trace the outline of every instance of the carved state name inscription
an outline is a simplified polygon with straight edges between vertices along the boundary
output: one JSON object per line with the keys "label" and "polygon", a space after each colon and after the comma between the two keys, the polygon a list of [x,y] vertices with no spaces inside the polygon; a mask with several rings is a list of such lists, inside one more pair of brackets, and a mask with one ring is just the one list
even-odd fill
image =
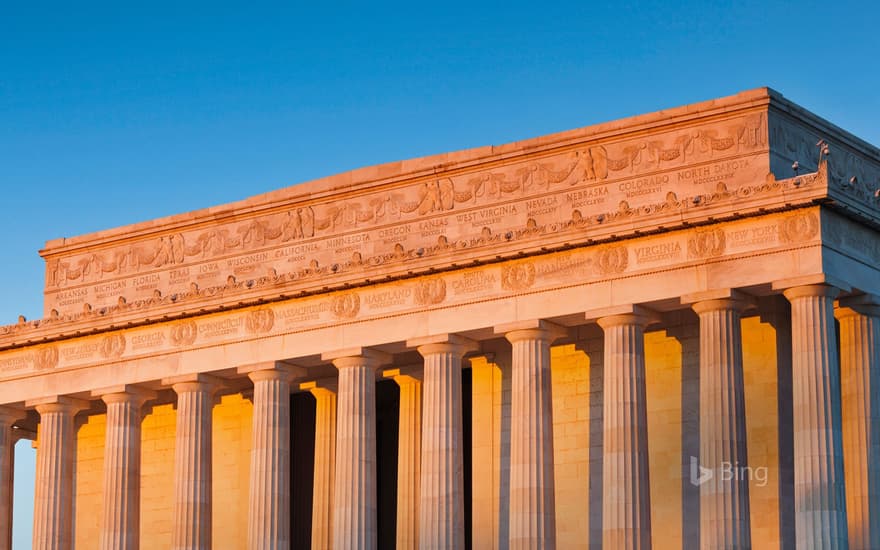
{"label": "carved state name inscription", "polygon": [[[160,354],[259,337],[306,331],[390,316],[421,312],[436,307],[447,309],[482,302],[489,305],[497,298],[506,299],[516,294],[551,291],[576,285],[588,285],[611,278],[649,276],[668,271],[707,265],[712,262],[724,262],[744,254],[785,253],[792,248],[820,245],[820,208],[814,207],[648,236],[628,241],[603,244],[414,278],[260,305],[243,309],[160,323],[0,352],[0,379],[56,369],[79,368],[114,360],[131,361]],[[847,229],[834,238],[842,242],[857,234],[860,241],[874,236]],[[657,258],[672,255],[676,260],[672,265],[657,266]],[[564,314],[581,311],[579,303],[567,303],[563,306],[574,308]],[[765,270],[781,269],[779,263],[764,263]],[[749,270],[721,270],[734,274]]]}
{"label": "carved state name inscription", "polygon": [[539,158],[466,173],[442,175],[428,180],[388,187],[357,197],[296,206],[284,211],[196,230],[182,230],[129,244],[64,255],[48,254],[45,299],[46,316],[69,314],[126,301],[145,300],[240,281],[291,272],[332,274],[357,266],[377,265],[428,249],[459,247],[509,236],[513,230],[575,220],[655,203],[676,193],[683,195],[714,191],[720,186],[729,189],[762,180],[768,174],[766,113],[756,112],[725,120],[634,139],[596,143]]}

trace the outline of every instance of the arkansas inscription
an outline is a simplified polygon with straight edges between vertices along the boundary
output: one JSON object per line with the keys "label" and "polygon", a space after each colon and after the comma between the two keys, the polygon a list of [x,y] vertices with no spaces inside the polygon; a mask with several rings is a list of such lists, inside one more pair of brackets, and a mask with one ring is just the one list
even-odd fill
{"label": "arkansas inscription", "polygon": [[756,112],[708,124],[704,123],[636,139],[589,143],[572,149],[473,172],[440,174],[426,181],[405,182],[360,196],[320,203],[302,204],[283,211],[199,229],[182,229],[152,238],[77,253],[47,254],[45,309],[47,316],[54,311],[61,315],[116,304],[121,298],[129,302],[189,291],[193,285],[214,287],[232,277],[239,281],[259,278],[270,273],[300,272],[308,270],[332,275],[347,266],[376,264],[423,250],[503,240],[517,230],[597,216],[619,208],[632,209],[659,201],[670,192],[686,195],[714,190],[719,183],[730,189],[764,178],[768,172],[766,114]]}

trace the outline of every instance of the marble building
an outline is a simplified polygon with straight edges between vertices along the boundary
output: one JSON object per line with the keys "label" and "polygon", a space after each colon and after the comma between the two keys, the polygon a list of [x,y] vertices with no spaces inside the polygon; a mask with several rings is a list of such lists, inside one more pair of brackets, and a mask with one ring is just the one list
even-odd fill
{"label": "marble building", "polygon": [[19,438],[33,439],[37,452],[33,549],[186,549],[559,548],[563,549],[880,548],[880,150],[765,88],[720,99],[500,146],[491,146],[364,168],[217,207],[47,243],[43,319],[0,326],[0,548],[10,547],[12,447]]}

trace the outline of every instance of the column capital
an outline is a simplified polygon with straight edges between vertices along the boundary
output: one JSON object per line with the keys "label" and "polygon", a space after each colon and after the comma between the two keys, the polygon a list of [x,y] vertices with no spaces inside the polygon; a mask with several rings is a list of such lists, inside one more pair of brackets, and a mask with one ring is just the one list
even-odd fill
{"label": "column capital", "polygon": [[773,281],[770,287],[776,291],[786,291],[789,289],[814,286],[826,286],[849,292],[852,288],[848,283],[836,277],[823,273],[811,275]]}
{"label": "column capital", "polygon": [[823,284],[810,284],[808,285],[789,287],[783,290],[783,295],[790,301],[794,299],[805,297],[825,297],[834,298],[842,291],[839,287]]}
{"label": "column capital", "polygon": [[640,305],[630,304],[614,306],[589,311],[584,314],[587,321],[594,321],[604,329],[609,327],[634,324],[643,327],[660,322],[661,319],[659,313],[655,311]]}
{"label": "column capital", "polygon": [[51,396],[49,397],[26,401],[26,406],[35,408],[39,414],[55,412],[66,412],[70,414],[75,414],[83,410],[90,408],[91,404],[86,400],[78,399],[67,396]]}
{"label": "column capital", "polygon": [[497,335],[504,335],[507,340],[512,343],[524,339],[537,339],[546,340],[551,343],[556,340],[568,336],[569,332],[568,328],[551,322],[539,319],[500,324],[494,327],[494,333]]}
{"label": "column capital", "polygon": [[377,368],[385,364],[390,364],[392,361],[392,356],[387,353],[363,347],[355,347],[322,353],[321,358],[325,361],[330,361],[338,369],[356,366]]}
{"label": "column capital", "polygon": [[687,294],[680,297],[680,304],[689,306],[698,314],[710,311],[733,309],[740,312],[756,306],[756,301],[754,297],[741,291],[729,288],[724,288]]}
{"label": "column capital", "polygon": [[190,374],[171,377],[162,379],[161,383],[166,386],[171,386],[176,393],[195,391],[208,391],[214,394],[225,385],[225,381],[217,376],[199,373],[197,374]]}
{"label": "column capital", "polygon": [[100,398],[107,404],[126,401],[130,401],[137,402],[139,406],[149,400],[157,398],[157,392],[144,388],[128,384],[97,389],[92,391],[90,396]]}
{"label": "column capital", "polygon": [[842,319],[854,315],[862,315],[874,317],[880,317],[880,296],[869,294],[861,294],[863,295],[852,296],[841,298],[835,303],[835,318]]}
{"label": "column capital", "polygon": [[275,379],[285,379],[289,383],[298,378],[304,377],[307,372],[305,368],[289,363],[282,361],[270,361],[240,366],[236,369],[238,374],[246,374],[254,383],[260,380]]}
{"label": "column capital", "polygon": [[454,334],[445,333],[411,339],[406,341],[407,348],[416,348],[422,356],[427,353],[450,352],[463,356],[467,353],[479,351],[479,343],[471,339]]}

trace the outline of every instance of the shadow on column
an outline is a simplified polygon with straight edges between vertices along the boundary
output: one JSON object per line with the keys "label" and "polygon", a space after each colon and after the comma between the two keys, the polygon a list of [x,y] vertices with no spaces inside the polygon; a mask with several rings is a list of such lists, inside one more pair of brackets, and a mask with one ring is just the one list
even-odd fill
{"label": "shadow on column", "polygon": [[698,315],[688,310],[684,310],[668,316],[676,319],[677,326],[667,329],[667,334],[677,340],[681,347],[681,516],[681,523],[683,548],[699,548],[701,516],[700,511],[700,487],[691,483],[690,477],[691,457],[700,458],[700,331]]}
{"label": "shadow on column", "polygon": [[588,516],[589,548],[601,548],[603,540],[603,458],[604,436],[604,341],[603,336],[596,325],[592,325],[589,329],[596,333],[591,340],[583,342],[577,344],[577,348],[585,352],[589,359],[589,463]]}
{"label": "shadow on column", "polygon": [[472,369],[462,369],[462,385],[463,447],[464,511],[465,533],[465,548],[469,550],[472,548],[472,503],[473,499],[472,476],[472,389]]}
{"label": "shadow on column", "polygon": [[377,501],[377,548],[394,548],[396,544],[397,495],[399,420],[400,394],[398,385],[393,380],[383,380],[376,383],[376,419]]}
{"label": "shadow on column", "polygon": [[306,549],[311,548],[313,491],[314,481],[314,468],[316,400],[309,392],[291,394],[291,423],[290,462],[291,472],[290,479],[291,501],[290,505],[291,515],[291,548]]}
{"label": "shadow on column", "polygon": [[498,528],[499,548],[503,550],[508,549],[509,530],[510,478],[511,440],[510,434],[511,426],[512,369],[512,359],[509,345],[507,349],[500,353],[496,354],[495,363],[501,368],[501,391],[499,469],[499,488],[500,494]]}
{"label": "shadow on column", "polygon": [[778,295],[762,299],[760,303],[761,320],[770,324],[775,331],[777,377],[779,490],[779,520],[780,550],[794,550],[795,546],[794,455],[793,429],[792,372],[792,342],[790,305],[784,297]]}

